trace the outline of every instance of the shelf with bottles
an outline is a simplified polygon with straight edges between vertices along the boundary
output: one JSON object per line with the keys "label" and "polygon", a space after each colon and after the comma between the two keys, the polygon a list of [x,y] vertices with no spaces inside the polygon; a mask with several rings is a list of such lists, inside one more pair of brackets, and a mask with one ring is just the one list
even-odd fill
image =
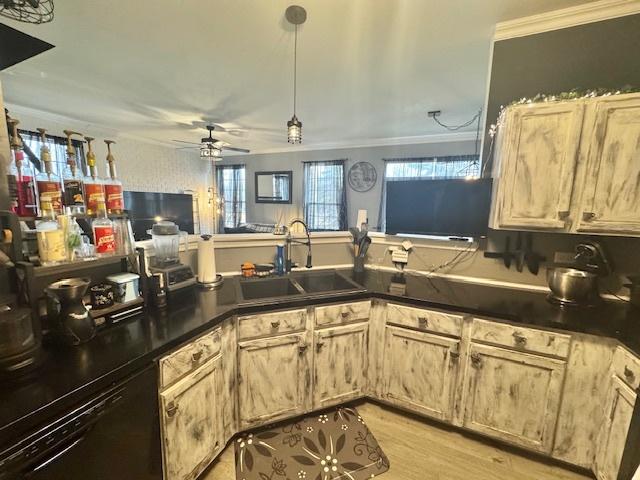
{"label": "shelf with bottles", "polygon": [[[119,220],[123,219],[125,220],[130,218],[128,211],[124,211],[120,213],[111,213],[107,214],[107,217],[112,220]],[[96,218],[98,214],[78,213],[73,213],[72,216],[77,219],[90,221]],[[34,222],[43,220],[43,217],[39,216],[18,216],[18,221],[29,222]]]}

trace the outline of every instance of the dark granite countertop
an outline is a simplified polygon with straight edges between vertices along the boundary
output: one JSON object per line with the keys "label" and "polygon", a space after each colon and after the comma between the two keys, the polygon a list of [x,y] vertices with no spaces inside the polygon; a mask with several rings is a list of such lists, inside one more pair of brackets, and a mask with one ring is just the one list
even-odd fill
{"label": "dark granite countertop", "polygon": [[364,287],[366,292],[351,293],[257,305],[238,304],[235,279],[227,279],[218,290],[208,291],[197,290],[189,297],[161,312],[151,310],[124,324],[102,331],[91,342],[79,347],[63,347],[45,343],[45,358],[42,366],[30,375],[11,383],[0,383],[0,447],[47,419],[59,414],[82,399],[121,379],[154,361],[165,353],[199,335],[234,314],[255,312],[277,308],[286,308],[335,301],[344,301],[371,297],[457,311],[541,328],[584,333],[617,339],[632,352],[640,355],[640,311],[621,301],[607,302],[596,308],[563,308],[547,303],[546,293],[452,281],[448,279],[409,275],[399,276],[389,272],[368,270],[361,274],[341,271]]}

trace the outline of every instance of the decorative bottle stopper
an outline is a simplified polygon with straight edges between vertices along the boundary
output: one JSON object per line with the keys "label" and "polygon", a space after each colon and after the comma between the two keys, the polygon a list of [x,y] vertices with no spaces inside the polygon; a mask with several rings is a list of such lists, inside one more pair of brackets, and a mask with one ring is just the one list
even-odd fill
{"label": "decorative bottle stopper", "polygon": [[71,137],[74,135],[82,136],[81,133],[69,130],[63,130],[67,138],[67,145],[66,149],[67,157],[67,162],[72,171],[72,173],[75,177],[76,173],[77,164],[76,161],[76,154],[75,149],[73,146]]}
{"label": "decorative bottle stopper", "polygon": [[117,142],[110,140],[104,140],[104,141],[107,146],[108,153],[107,154],[107,161],[111,163],[112,162],[115,160],[111,152],[111,144],[115,144]]}
{"label": "decorative bottle stopper", "polygon": [[96,139],[88,136],[83,137],[87,142],[88,146],[88,150],[86,156],[87,160],[87,164],[90,168],[90,173],[92,177],[96,178],[95,164],[96,166],[96,157],[94,151],[92,150],[92,146],[91,142]]}
{"label": "decorative bottle stopper", "polygon": [[20,123],[19,120],[8,117],[7,121],[11,134],[10,144],[12,148],[17,149],[22,148],[22,142],[18,134],[17,129],[17,125]]}

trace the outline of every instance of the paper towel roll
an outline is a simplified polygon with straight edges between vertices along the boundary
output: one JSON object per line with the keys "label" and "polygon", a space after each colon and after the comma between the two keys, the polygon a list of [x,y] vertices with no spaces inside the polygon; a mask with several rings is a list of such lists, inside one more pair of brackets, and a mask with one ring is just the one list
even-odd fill
{"label": "paper towel roll", "polygon": [[211,235],[202,235],[198,241],[198,268],[197,272],[198,282],[204,284],[213,283],[216,279],[216,270],[215,257],[214,242]]}

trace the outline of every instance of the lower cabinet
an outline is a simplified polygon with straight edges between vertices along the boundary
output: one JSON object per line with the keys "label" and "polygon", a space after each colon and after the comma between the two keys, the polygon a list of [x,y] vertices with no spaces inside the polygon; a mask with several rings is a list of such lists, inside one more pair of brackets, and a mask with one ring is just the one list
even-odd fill
{"label": "lower cabinet", "polygon": [[459,340],[393,326],[386,326],[382,388],[386,400],[425,415],[447,421],[451,420],[453,412],[455,387],[458,374]]}
{"label": "lower cabinet", "polygon": [[550,453],[553,446],[554,434],[560,405],[562,386],[566,363],[561,360],[484,345],[471,343],[467,360],[464,399],[464,426],[469,429],[510,443],[543,453]]}
{"label": "lower cabinet", "polygon": [[314,369],[313,408],[320,408],[341,403],[364,395],[366,386],[368,323],[329,328],[314,332],[315,355],[314,360]]}
{"label": "lower cabinet", "polygon": [[218,355],[164,391],[160,393],[161,420],[162,424],[165,480],[186,480],[195,479],[208,465],[223,447],[220,428],[221,414],[220,410],[221,380],[220,370],[221,356]]}
{"label": "lower cabinet", "polygon": [[242,341],[238,345],[238,394],[240,429],[304,413],[308,409],[310,396],[311,346],[306,332],[297,333],[262,339]]}
{"label": "lower cabinet", "polygon": [[617,480],[620,466],[630,424],[636,400],[636,393],[622,380],[614,374],[609,389],[609,393],[605,409],[606,416],[598,440],[599,445],[596,456],[595,470],[598,480]]}

